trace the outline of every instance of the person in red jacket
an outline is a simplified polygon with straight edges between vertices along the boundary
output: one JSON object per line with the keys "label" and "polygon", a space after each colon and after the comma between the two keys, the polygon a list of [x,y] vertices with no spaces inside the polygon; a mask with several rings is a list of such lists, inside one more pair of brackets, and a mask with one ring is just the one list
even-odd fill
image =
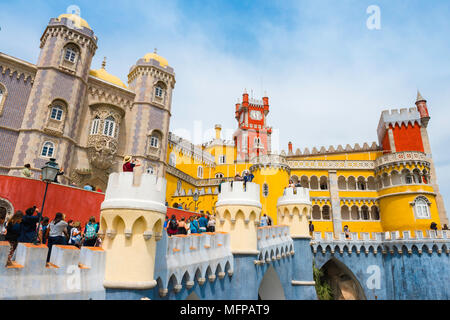
{"label": "person in red jacket", "polygon": [[132,157],[130,156],[125,156],[124,158],[123,171],[126,172],[133,172],[135,166],[140,166],[139,160],[132,160]]}

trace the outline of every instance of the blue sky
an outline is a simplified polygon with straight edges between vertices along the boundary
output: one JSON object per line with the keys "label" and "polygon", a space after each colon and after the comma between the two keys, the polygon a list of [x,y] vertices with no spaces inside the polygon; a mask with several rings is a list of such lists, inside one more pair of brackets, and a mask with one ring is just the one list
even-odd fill
{"label": "blue sky", "polygon": [[[177,81],[173,98],[171,130],[193,132],[193,122],[200,121],[207,136],[216,123],[221,123],[225,133],[231,133],[236,127],[233,111],[234,105],[245,88],[258,99],[267,90],[271,106],[268,121],[279,133],[279,149],[287,149],[287,141],[292,141],[295,148],[316,147],[377,141],[376,129],[381,111],[387,109],[413,107],[418,88],[428,101],[431,119],[428,129],[441,192],[450,211],[450,154],[448,150],[450,135],[448,128],[450,92],[450,2],[445,0],[347,1],[288,1],[237,0],[221,1],[202,0],[179,1],[10,1],[0,0],[0,51],[34,63],[39,55],[39,40],[49,19],[65,12],[69,5],[80,6],[82,16],[92,27],[99,39],[97,51],[91,68],[99,68],[103,57],[107,56],[107,70],[126,82],[128,70],[140,57],[156,48],[175,70]],[[381,30],[370,30],[366,27],[367,9],[372,4],[381,8]]]}

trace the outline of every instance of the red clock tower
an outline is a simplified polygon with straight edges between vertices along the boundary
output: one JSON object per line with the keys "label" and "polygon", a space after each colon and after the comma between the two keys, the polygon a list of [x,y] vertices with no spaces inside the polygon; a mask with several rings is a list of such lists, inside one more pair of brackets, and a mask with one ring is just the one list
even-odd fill
{"label": "red clock tower", "polygon": [[266,119],[269,112],[269,106],[268,97],[263,97],[262,100],[249,99],[248,93],[244,92],[242,102],[236,104],[235,117],[238,122],[238,128],[233,136],[237,150],[237,161],[248,161],[257,156],[270,154],[270,139],[272,131],[272,128],[267,126]]}

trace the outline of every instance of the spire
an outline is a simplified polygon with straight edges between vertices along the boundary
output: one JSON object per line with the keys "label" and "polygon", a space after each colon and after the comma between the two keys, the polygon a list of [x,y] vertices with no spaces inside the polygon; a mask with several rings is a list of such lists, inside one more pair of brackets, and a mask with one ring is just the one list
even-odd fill
{"label": "spire", "polygon": [[157,48],[154,48],[154,53],[157,54]]}
{"label": "spire", "polygon": [[418,89],[417,91],[417,96],[416,103],[421,101],[425,101],[426,103],[426,101],[422,96],[419,91]]}
{"label": "spire", "polygon": [[102,69],[105,69],[106,65],[106,57],[104,57],[102,64]]}

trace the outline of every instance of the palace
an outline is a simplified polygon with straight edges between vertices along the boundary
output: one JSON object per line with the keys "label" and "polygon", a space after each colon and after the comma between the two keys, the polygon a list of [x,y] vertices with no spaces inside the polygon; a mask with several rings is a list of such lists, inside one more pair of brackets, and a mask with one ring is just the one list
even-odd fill
{"label": "palace", "polygon": [[172,93],[176,83],[174,70],[165,59],[155,52],[145,54],[130,67],[127,84],[106,71],[106,60],[99,69],[91,69],[91,62],[97,48],[97,37],[87,22],[75,14],[64,14],[50,20],[41,37],[39,58],[35,65],[0,52],[0,153],[0,174],[18,176],[25,163],[30,163],[35,178],[39,178],[40,168],[52,157],[65,169],[61,183],[80,186],[88,183],[105,190],[110,172],[121,172],[124,156],[131,155],[143,164],[135,169],[166,178],[167,184],[165,200],[170,207],[181,207],[188,211],[216,213],[220,182],[248,171],[254,175],[253,182],[260,186],[261,214],[266,213],[275,224],[279,223],[277,204],[290,180],[310,190],[312,209],[310,216],[316,231],[340,233],[346,224],[352,232],[379,232],[429,229],[431,222],[437,223],[439,229],[448,222],[443,200],[440,194],[427,131],[430,117],[426,100],[418,93],[415,105],[408,109],[382,111],[377,131],[378,142],[332,147],[323,147],[293,151],[293,145],[289,143],[287,153],[273,154],[271,148],[272,127],[268,126],[269,98],[253,99],[245,91],[234,109],[237,126],[232,141],[222,140],[220,124],[215,126],[216,138],[198,146],[170,132]]}

